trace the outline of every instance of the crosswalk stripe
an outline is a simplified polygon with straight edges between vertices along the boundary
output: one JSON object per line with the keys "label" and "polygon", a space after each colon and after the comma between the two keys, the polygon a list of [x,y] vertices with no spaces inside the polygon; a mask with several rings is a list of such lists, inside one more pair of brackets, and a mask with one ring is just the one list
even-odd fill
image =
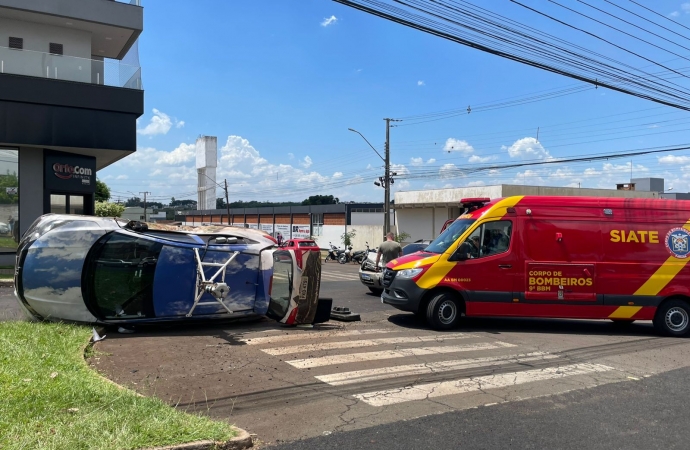
{"label": "crosswalk stripe", "polygon": [[481,390],[496,389],[533,382],[608,371],[614,369],[604,365],[584,363],[549,368],[507,373],[443,382],[437,382],[354,395],[354,397],[372,406],[379,407],[411,401],[472,392]]}
{"label": "crosswalk stripe", "polygon": [[427,347],[399,349],[395,350],[336,355],[315,358],[291,360],[286,362],[297,368],[311,368],[329,365],[358,362],[400,358],[412,356],[418,356],[461,352],[513,347],[517,345],[497,341],[493,343],[485,343],[451,346]]}
{"label": "crosswalk stripe", "polygon": [[385,334],[395,332],[398,330],[386,329],[369,329],[367,330],[351,330],[339,331],[332,333],[328,331],[312,332],[297,333],[285,335],[272,336],[253,338],[243,338],[237,340],[250,345],[255,345],[279,343],[283,343],[288,341],[331,338],[335,338],[349,336],[360,336],[372,334]]}
{"label": "crosswalk stripe", "polygon": [[519,364],[547,359],[554,359],[560,357],[544,352],[532,352],[532,353],[491,357],[464,359],[421,364],[415,364],[346,372],[318,376],[314,377],[328,384],[335,386],[367,382],[397,377],[435,373],[481,367],[493,367],[513,363]]}
{"label": "crosswalk stripe", "polygon": [[443,342],[444,340],[459,339],[474,337],[473,335],[462,333],[453,333],[449,334],[426,336],[415,336],[358,340],[353,340],[337,342],[316,343],[312,344],[283,347],[276,348],[262,349],[265,353],[275,356],[295,353],[319,351],[347,348],[356,348],[381,345],[394,344],[404,344],[424,342]]}

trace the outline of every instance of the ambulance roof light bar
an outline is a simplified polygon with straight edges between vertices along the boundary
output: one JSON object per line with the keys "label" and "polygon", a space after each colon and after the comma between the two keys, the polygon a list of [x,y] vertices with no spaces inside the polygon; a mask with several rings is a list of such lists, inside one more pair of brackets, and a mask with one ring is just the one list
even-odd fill
{"label": "ambulance roof light bar", "polygon": [[491,201],[490,198],[464,198],[460,200],[460,207],[465,208],[464,213],[471,212],[484,206]]}

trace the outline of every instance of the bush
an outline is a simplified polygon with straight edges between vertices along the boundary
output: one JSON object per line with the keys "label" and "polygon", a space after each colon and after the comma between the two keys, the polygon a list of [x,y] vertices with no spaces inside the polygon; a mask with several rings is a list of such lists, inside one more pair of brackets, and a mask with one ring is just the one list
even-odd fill
{"label": "bush", "polygon": [[125,207],[122,205],[116,203],[102,202],[95,202],[95,215],[102,217],[120,217],[124,211]]}
{"label": "bush", "polygon": [[341,240],[346,248],[352,244],[352,240],[356,235],[356,230],[353,229],[352,231],[344,233],[341,236]]}
{"label": "bush", "polygon": [[394,238],[396,242],[401,243],[403,242],[410,237],[410,234],[407,233],[403,231],[400,231]]}

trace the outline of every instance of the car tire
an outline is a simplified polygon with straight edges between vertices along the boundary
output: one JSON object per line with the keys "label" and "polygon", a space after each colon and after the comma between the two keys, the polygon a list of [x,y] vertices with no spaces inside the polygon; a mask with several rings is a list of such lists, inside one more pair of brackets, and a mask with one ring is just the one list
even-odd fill
{"label": "car tire", "polygon": [[663,303],[658,309],[653,320],[653,324],[656,330],[662,335],[676,337],[684,337],[690,335],[690,307],[687,302],[680,300],[670,300]]}
{"label": "car tire", "polygon": [[370,292],[380,297],[382,295],[383,291],[383,289],[379,288],[369,287]]}
{"label": "car tire", "polygon": [[454,296],[449,293],[441,293],[432,298],[427,307],[426,312],[426,318],[429,325],[436,330],[448,330],[457,327],[461,316],[461,311],[460,302]]}

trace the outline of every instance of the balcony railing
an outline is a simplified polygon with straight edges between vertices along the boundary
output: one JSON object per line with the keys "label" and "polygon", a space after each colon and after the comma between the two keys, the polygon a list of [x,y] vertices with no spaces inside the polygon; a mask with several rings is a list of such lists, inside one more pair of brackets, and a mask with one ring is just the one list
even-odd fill
{"label": "balcony railing", "polygon": [[143,89],[141,81],[141,67],[125,64],[118,60],[98,60],[53,54],[28,50],[18,50],[0,46],[0,73],[12,74],[110,86],[134,89]]}

